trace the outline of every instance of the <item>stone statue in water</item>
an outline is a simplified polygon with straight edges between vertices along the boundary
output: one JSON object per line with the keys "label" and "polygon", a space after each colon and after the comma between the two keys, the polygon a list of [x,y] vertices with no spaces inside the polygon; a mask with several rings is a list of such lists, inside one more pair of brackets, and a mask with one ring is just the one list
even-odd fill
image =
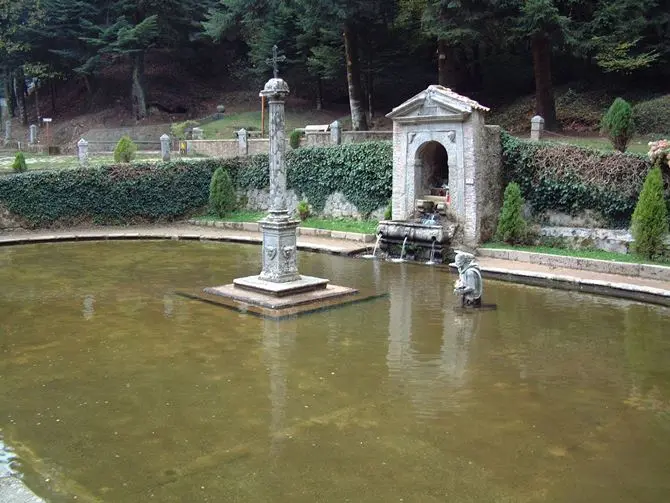
{"label": "stone statue in water", "polygon": [[480,268],[475,259],[474,255],[466,252],[457,251],[454,263],[449,264],[458,268],[459,278],[455,285],[454,294],[461,296],[461,307],[481,307],[482,287],[482,280]]}

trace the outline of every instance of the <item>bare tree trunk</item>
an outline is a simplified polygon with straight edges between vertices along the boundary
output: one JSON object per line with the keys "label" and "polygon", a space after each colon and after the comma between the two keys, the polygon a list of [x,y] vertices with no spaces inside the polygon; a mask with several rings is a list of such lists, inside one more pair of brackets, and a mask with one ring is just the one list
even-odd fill
{"label": "bare tree trunk", "polygon": [[445,40],[438,39],[437,43],[438,67],[438,85],[455,89],[457,88],[457,80],[455,58],[456,57],[454,49],[450,47]]}
{"label": "bare tree trunk", "polygon": [[41,116],[40,114],[39,99],[39,94],[37,82],[36,81],[34,89],[35,103],[36,118],[39,124]]}
{"label": "bare tree trunk", "polygon": [[132,112],[137,121],[143,119],[147,116],[147,111],[146,98],[144,86],[144,52],[137,52],[131,56],[132,60],[132,87],[131,92],[132,108]]}
{"label": "bare tree trunk", "polygon": [[52,114],[55,114],[56,110],[56,85],[54,79],[50,79],[50,90],[51,100]]}
{"label": "bare tree trunk", "polygon": [[17,105],[17,111],[21,121],[22,125],[27,126],[28,124],[27,111],[25,93],[25,76],[22,67],[19,66],[14,73],[14,93]]}
{"label": "bare tree trunk", "polygon": [[555,130],[557,126],[556,114],[551,71],[551,43],[546,34],[540,33],[531,37],[531,46],[533,62],[536,92],[536,114],[542,116],[545,122],[545,128],[549,130]]}
{"label": "bare tree trunk", "polygon": [[317,111],[321,111],[323,107],[323,85],[321,77],[317,77],[316,96],[316,109]]}
{"label": "bare tree trunk", "polygon": [[350,23],[346,23],[344,27],[344,39],[348,86],[352,126],[353,130],[357,131],[361,130],[366,131],[368,127],[366,118],[362,103],[362,96],[359,55],[358,53],[357,34],[354,27]]}
{"label": "bare tree trunk", "polygon": [[5,70],[4,88],[7,104],[8,117],[14,117],[15,115],[16,102],[15,102],[13,90],[13,79],[12,72],[8,69]]}

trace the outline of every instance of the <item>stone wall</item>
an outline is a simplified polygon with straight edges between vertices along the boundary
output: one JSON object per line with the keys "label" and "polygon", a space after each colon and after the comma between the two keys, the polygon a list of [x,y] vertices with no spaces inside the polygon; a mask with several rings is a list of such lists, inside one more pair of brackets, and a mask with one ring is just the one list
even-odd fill
{"label": "stone wall", "polygon": [[[391,141],[393,138],[393,131],[343,131],[341,135],[341,140],[343,144],[356,143],[360,143],[368,141]],[[311,147],[322,147],[335,145],[332,139],[330,132],[309,132],[305,134],[304,146]]]}
{"label": "stone wall", "polygon": [[[629,253],[633,238],[629,230],[598,228],[588,228],[556,226],[552,227],[547,226],[540,229],[540,235],[544,237],[560,239],[572,247],[577,248],[591,248],[620,253]],[[666,249],[670,250],[670,237],[665,239]]]}
{"label": "stone wall", "polygon": [[14,216],[13,216],[5,206],[0,204],[0,230],[9,230],[18,229],[22,228],[21,222]]}
{"label": "stone wall", "polygon": [[[346,218],[361,219],[365,216],[359,212],[356,206],[347,200],[343,193],[338,192],[330,195],[326,200],[323,211],[318,215],[329,218]],[[252,189],[238,195],[247,199],[246,209],[250,211],[265,211],[269,209],[270,205],[269,190],[264,190]],[[297,206],[300,199],[293,189],[286,191],[286,202],[287,208],[290,214],[295,214],[297,211]],[[371,214],[371,218],[381,219],[385,211],[385,208],[380,208]]]}
{"label": "stone wall", "polygon": [[[239,156],[239,145],[237,140],[186,140],[187,147],[186,150],[188,155],[199,155],[211,157],[218,157],[229,158]],[[265,140],[266,152],[269,144],[267,140]]]}
{"label": "stone wall", "polygon": [[486,167],[478,171],[477,185],[479,194],[477,204],[480,221],[479,226],[480,242],[486,242],[494,236],[502,203],[503,190],[502,171],[502,162],[501,127],[494,125],[486,125],[483,131],[483,143],[480,147],[479,161]]}

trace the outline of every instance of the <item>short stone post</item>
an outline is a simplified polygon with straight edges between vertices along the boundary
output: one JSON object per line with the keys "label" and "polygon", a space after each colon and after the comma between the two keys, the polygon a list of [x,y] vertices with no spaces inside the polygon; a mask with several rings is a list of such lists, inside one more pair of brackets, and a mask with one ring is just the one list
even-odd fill
{"label": "short stone post", "polygon": [[331,144],[336,145],[341,145],[341,127],[339,121],[336,120],[330,124]]}
{"label": "short stone post", "polygon": [[6,120],[5,125],[5,140],[6,142],[10,141],[12,136],[11,131],[11,120]]}
{"label": "short stone post", "polygon": [[161,157],[163,161],[170,161],[170,138],[167,134],[163,134],[160,138],[161,150]]}
{"label": "short stone post", "polygon": [[240,156],[248,156],[248,134],[246,129],[242,128],[237,132],[238,142],[238,152]]}
{"label": "short stone post", "polygon": [[530,140],[538,141],[542,138],[544,127],[545,120],[541,116],[537,115],[531,119],[531,127]]}
{"label": "short stone post", "polygon": [[80,167],[87,167],[89,159],[88,158],[88,142],[82,137],[77,144],[78,150],[78,158]]}
{"label": "short stone post", "polygon": [[37,143],[37,126],[34,124],[29,126],[29,145],[33,145]]}
{"label": "short stone post", "polygon": [[198,127],[194,127],[192,130],[192,136],[193,140],[203,140],[204,138],[204,133],[203,129]]}

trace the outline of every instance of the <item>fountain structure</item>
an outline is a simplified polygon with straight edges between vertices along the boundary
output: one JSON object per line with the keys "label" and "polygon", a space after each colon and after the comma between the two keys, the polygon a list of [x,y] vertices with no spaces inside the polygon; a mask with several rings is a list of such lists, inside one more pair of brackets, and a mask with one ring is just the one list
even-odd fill
{"label": "fountain structure", "polygon": [[457,246],[471,250],[491,237],[494,232],[502,196],[500,127],[485,125],[485,114],[490,110],[477,102],[441,86],[433,85],[392,110],[387,116],[393,120],[393,166],[392,219],[380,222],[378,232],[382,234],[380,247],[388,255],[397,255],[404,240],[417,260],[447,261],[453,257],[453,248]]}
{"label": "fountain structure", "polygon": [[359,300],[351,294],[359,293],[356,289],[329,284],[328,279],[298,274],[297,226],[300,222],[289,215],[286,204],[285,127],[285,102],[290,90],[286,82],[277,76],[276,64],[278,59],[274,51],[275,76],[266,83],[260,95],[267,100],[269,107],[269,127],[270,207],[268,215],[259,222],[262,233],[261,274],[233,279],[233,283],[203,289],[208,299],[202,299],[216,302],[274,317],[278,317],[314,309],[314,304],[331,305]]}

